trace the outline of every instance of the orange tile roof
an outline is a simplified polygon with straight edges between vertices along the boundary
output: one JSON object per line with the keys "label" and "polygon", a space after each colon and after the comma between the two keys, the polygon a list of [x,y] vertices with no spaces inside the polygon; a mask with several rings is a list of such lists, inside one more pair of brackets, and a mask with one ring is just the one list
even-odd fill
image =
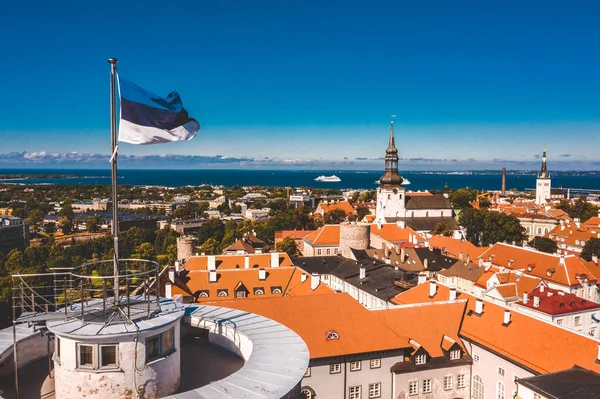
{"label": "orange tile roof", "polygon": [[496,270],[488,269],[490,270],[486,270],[475,282],[474,285],[484,288],[488,287],[487,286],[487,281],[495,275]]}
{"label": "orange tile roof", "polygon": [[470,259],[476,259],[489,248],[485,247],[483,248],[474,245],[466,240],[461,240],[440,235],[434,235],[429,240],[430,245],[439,249],[445,248],[448,255],[458,258],[461,252],[464,255],[470,255]]}
{"label": "orange tile roof", "polygon": [[370,224],[370,230],[371,234],[378,236],[387,241],[393,243],[398,243],[404,241],[408,241],[410,235],[418,237],[416,239],[422,241],[425,239],[423,237],[417,234],[414,230],[407,226],[403,228],[399,227],[396,223],[385,223],[380,225],[383,227],[379,229],[377,224]]}
{"label": "orange tile roof", "polygon": [[[600,275],[600,267],[592,262],[588,262],[580,258],[573,255],[568,255],[564,257],[564,264],[561,263],[561,258],[554,254],[549,254],[532,249],[519,247],[501,243],[497,243],[484,252],[481,256],[485,261],[491,260],[493,265],[504,267],[513,270],[522,270],[529,275],[537,277],[563,285],[571,287],[581,285],[576,277],[585,275],[590,281],[596,281]],[[548,277],[548,270],[554,269],[554,272]]]}
{"label": "orange tile roof", "polygon": [[[511,310],[511,323],[507,326],[503,326],[504,312],[505,308],[484,300],[484,309],[482,316],[474,315],[475,298],[467,294],[457,292],[457,298],[468,298],[467,306],[460,330],[460,336],[476,343],[537,373],[548,373],[571,368],[576,364],[585,368],[599,372],[600,364],[596,363],[596,358],[598,351],[598,342],[591,337],[580,335],[565,328],[524,315]],[[400,294],[393,299],[393,303],[406,304],[412,304],[447,300],[449,291],[447,287],[438,284],[438,293],[434,299],[429,299],[429,287],[427,283],[420,285]]]}
{"label": "orange tile roof", "polygon": [[409,191],[405,193],[407,194],[405,195],[415,197],[422,196],[420,197],[427,196],[433,196],[433,194],[427,191],[418,192],[410,191]]}
{"label": "orange tile roof", "polygon": [[583,225],[588,227],[595,228],[600,228],[600,216],[594,216],[583,223]]}
{"label": "orange tile roof", "polygon": [[508,283],[508,284],[499,285],[494,287],[503,298],[505,299],[518,297],[517,288],[516,284],[512,283]]}
{"label": "orange tile roof", "polygon": [[313,232],[304,237],[304,241],[306,241],[313,246],[324,245],[335,246],[339,245],[340,239],[340,225],[326,225]]}
{"label": "orange tile roof", "polygon": [[294,239],[301,239],[308,235],[309,234],[315,231],[316,230],[281,230],[283,231],[278,231],[274,232],[274,238],[277,239],[282,239],[288,237],[290,237]]}
{"label": "orange tile roof", "polygon": [[598,229],[594,230],[588,226],[582,225],[579,229],[574,223],[569,226],[564,226],[558,225],[545,236],[552,240],[572,246],[576,246],[583,247],[590,238],[598,238]]}
{"label": "orange tile roof", "polygon": [[[251,312],[265,316],[285,325],[300,335],[307,345],[312,359],[406,348],[411,347],[408,343],[408,337],[392,332],[382,324],[374,312],[366,309],[346,293],[333,293],[335,294],[295,297],[269,298],[220,302],[219,306],[227,307]],[[339,335],[339,339],[326,339],[327,333],[333,331]]]}
{"label": "orange tile roof", "polygon": [[[217,271],[217,281],[210,283],[209,278],[210,272],[203,270],[190,271],[185,278],[187,288],[193,295],[203,291],[208,291],[208,297],[198,296],[198,302],[231,300],[235,298],[235,291],[241,284],[249,291],[246,298],[278,297],[289,295],[297,296],[332,293],[331,289],[324,284],[320,284],[315,290],[310,290],[310,281],[311,277],[298,268],[294,267],[266,268],[266,280],[259,280],[259,269],[242,269],[236,270],[226,269]],[[254,287],[263,289],[263,294],[254,294]],[[227,289],[227,293],[218,294],[219,290]],[[274,287],[278,287],[280,292],[273,292]],[[306,275],[306,280],[302,281],[302,274]],[[182,292],[176,292],[186,295]]]}
{"label": "orange tile roof", "polygon": [[323,202],[319,203],[315,212],[324,214],[330,212],[334,210],[342,210],[348,215],[352,215],[356,213],[355,209],[352,206],[348,201],[339,201],[341,202],[336,202],[332,204],[326,204]]}
{"label": "orange tile roof", "polygon": [[[217,270],[230,269],[243,269],[245,266],[245,255],[217,255],[215,259],[215,263]],[[266,268],[271,267],[271,253],[265,254],[249,254],[250,268]],[[191,256],[182,268],[187,270],[207,270],[208,260],[208,256]],[[278,253],[280,266],[293,266],[293,263],[286,252],[283,252]]]}

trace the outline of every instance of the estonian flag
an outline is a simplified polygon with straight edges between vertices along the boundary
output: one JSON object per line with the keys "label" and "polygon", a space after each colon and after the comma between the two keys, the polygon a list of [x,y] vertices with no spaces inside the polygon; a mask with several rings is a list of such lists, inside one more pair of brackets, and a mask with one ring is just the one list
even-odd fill
{"label": "estonian flag", "polygon": [[179,94],[175,90],[164,98],[152,93],[133,83],[124,79],[119,79],[120,102],[121,110],[119,129],[119,141],[134,144],[157,144],[175,141],[193,139],[200,128],[200,124],[194,119],[189,117],[187,112],[184,108]]}

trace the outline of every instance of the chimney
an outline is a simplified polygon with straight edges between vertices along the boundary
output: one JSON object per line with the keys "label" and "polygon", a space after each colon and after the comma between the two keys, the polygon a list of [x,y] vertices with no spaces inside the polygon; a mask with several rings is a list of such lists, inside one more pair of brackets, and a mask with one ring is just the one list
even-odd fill
{"label": "chimney", "polygon": [[216,270],[216,256],[214,255],[209,255],[207,261],[207,270],[211,271],[212,270]]}
{"label": "chimney", "polygon": [[[171,298],[172,296],[172,284],[170,281],[165,284],[165,297],[167,298]],[[169,273],[171,273],[170,271]]]}
{"label": "chimney", "polygon": [[399,226],[402,230],[403,229],[406,227],[405,221],[401,220],[400,222],[399,220]]}
{"label": "chimney", "polygon": [[600,363],[600,344],[599,347],[598,354],[596,362]]}
{"label": "chimney", "polygon": [[171,268],[170,268],[168,272],[168,278],[171,283],[174,283],[175,277],[175,270]]}
{"label": "chimney", "polygon": [[596,264],[598,264],[598,257],[597,255],[593,255],[592,257],[592,261]]}
{"label": "chimney", "polygon": [[320,282],[320,277],[318,273],[312,273],[311,278],[311,290],[313,291],[319,286]]}
{"label": "chimney", "polygon": [[275,268],[280,266],[279,259],[279,254],[278,252],[275,252],[271,253],[271,264],[270,262],[271,267]]}
{"label": "chimney", "polygon": [[424,246],[425,248],[429,248],[429,241],[425,240],[424,242]]}
{"label": "chimney", "polygon": [[506,186],[506,170],[505,166],[502,170],[502,180],[501,193],[504,197],[505,194]]}
{"label": "chimney", "polygon": [[528,292],[524,292],[523,295],[523,303],[526,304],[528,303]]}
{"label": "chimney", "polygon": [[444,245],[441,249],[442,256],[443,255],[447,255],[447,249]]}
{"label": "chimney", "polygon": [[538,296],[534,296],[534,307],[537,308],[539,307],[540,303],[540,298]]}
{"label": "chimney", "polygon": [[578,229],[581,227],[581,220],[579,218],[575,218],[574,221]]}
{"label": "chimney", "polygon": [[463,251],[459,252],[458,260],[459,258],[459,260],[463,260],[463,252],[461,252]]}
{"label": "chimney", "polygon": [[401,248],[400,255],[402,264],[403,262],[404,264],[406,257],[406,255],[405,248]]}
{"label": "chimney", "polygon": [[361,280],[366,278],[366,268],[361,266],[359,270],[360,274],[360,277],[359,277]]}
{"label": "chimney", "polygon": [[427,276],[423,273],[419,273],[418,276],[418,285],[424,284],[427,280]]}
{"label": "chimney", "polygon": [[456,288],[450,288],[449,302],[450,301],[455,301],[456,299]]}
{"label": "chimney", "polygon": [[437,286],[436,281],[432,280],[430,280],[429,295],[430,298],[434,297],[437,291]]}
{"label": "chimney", "polygon": [[468,264],[470,261],[470,254],[466,254],[465,260],[465,264],[466,263]]}
{"label": "chimney", "polygon": [[250,259],[249,255],[245,255],[244,260],[244,268],[246,269],[250,268]]}
{"label": "chimney", "polygon": [[303,273],[301,275],[301,283],[305,282],[306,281],[308,277],[307,274]]}
{"label": "chimney", "polygon": [[484,266],[484,259],[480,257],[479,260],[479,265],[480,267]]}
{"label": "chimney", "polygon": [[565,258],[563,254],[562,253],[559,260],[559,264],[564,266],[566,264],[565,262]]}
{"label": "chimney", "polygon": [[412,237],[413,237],[412,233],[409,233],[408,238],[409,243],[412,243],[413,239]]}
{"label": "chimney", "polygon": [[511,320],[511,317],[510,310],[506,309],[504,311],[504,316],[503,325],[505,325],[505,326],[509,324]]}
{"label": "chimney", "polygon": [[543,293],[545,289],[545,286],[544,285],[540,285],[540,293]]}
{"label": "chimney", "polygon": [[417,234],[414,234],[413,237],[413,244],[416,244],[414,245],[418,244],[418,238]]}
{"label": "chimney", "polygon": [[179,261],[175,261],[175,271],[179,272],[180,270],[180,263]]}
{"label": "chimney", "polygon": [[212,283],[217,282],[217,275],[216,271],[209,271],[209,282]]}
{"label": "chimney", "polygon": [[259,276],[259,280],[262,281],[266,280],[266,270],[264,268],[260,268],[258,271]]}
{"label": "chimney", "polygon": [[475,313],[478,315],[481,315],[483,312],[483,303],[482,299],[477,298],[476,301]]}
{"label": "chimney", "polygon": [[428,259],[426,259],[428,258],[424,259],[424,264],[423,262],[424,266],[424,269],[427,269],[428,267]]}

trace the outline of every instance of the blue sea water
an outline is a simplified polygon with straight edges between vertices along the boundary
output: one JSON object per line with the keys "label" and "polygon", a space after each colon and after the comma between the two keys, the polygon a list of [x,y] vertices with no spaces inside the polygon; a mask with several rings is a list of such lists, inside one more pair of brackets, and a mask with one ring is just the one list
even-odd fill
{"label": "blue sea water", "polygon": [[[325,171],[303,170],[214,170],[210,169],[192,170],[145,170],[123,169],[118,171],[119,185],[133,185],[144,186],[149,185],[173,187],[205,184],[230,186],[267,186],[296,187],[374,189],[378,186],[374,182],[382,176],[383,171],[347,171],[331,170]],[[410,181],[406,188],[412,190],[443,189],[445,184],[454,189],[466,187],[470,187],[480,190],[499,190],[501,186],[501,174],[485,174],[474,172],[467,174],[450,174],[446,172],[401,172],[402,176]],[[33,176],[25,180],[4,180],[8,183],[50,184],[110,184],[110,170],[59,169],[0,169],[0,175],[15,174],[25,174]],[[600,190],[600,175],[561,174],[552,177],[552,186],[576,189]],[[507,175],[507,189],[515,188],[521,190],[533,189],[535,185],[535,174]],[[315,178],[321,175],[337,175],[342,181],[337,183],[315,182]],[[61,178],[36,178],[35,175],[69,175],[75,177]]]}

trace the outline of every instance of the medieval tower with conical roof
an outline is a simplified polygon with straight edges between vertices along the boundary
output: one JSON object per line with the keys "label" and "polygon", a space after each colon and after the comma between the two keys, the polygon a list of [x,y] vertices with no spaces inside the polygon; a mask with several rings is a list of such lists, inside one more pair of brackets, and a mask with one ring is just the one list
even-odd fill
{"label": "medieval tower with conical roof", "polygon": [[551,179],[549,174],[547,171],[546,154],[546,150],[544,149],[542,160],[542,164],[540,173],[536,181],[536,204],[542,205],[549,201],[551,197]]}
{"label": "medieval tower with conical roof", "polygon": [[381,223],[385,223],[387,218],[403,218],[405,215],[405,190],[402,186],[403,179],[398,173],[398,151],[395,145],[394,128],[394,122],[391,121],[389,144],[386,151],[385,162],[385,172],[383,177],[379,179],[380,186],[377,190],[376,222]]}

